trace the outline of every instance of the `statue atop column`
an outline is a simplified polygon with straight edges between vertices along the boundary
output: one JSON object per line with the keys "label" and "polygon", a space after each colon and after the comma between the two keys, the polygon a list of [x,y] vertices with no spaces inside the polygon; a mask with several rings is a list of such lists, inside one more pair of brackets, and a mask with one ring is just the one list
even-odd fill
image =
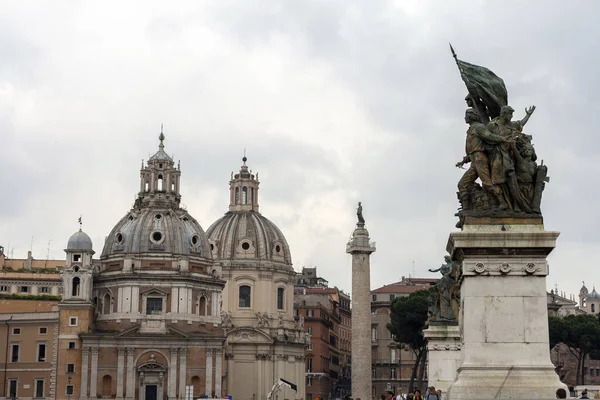
{"label": "statue atop column", "polygon": [[358,202],[357,214],[358,222],[359,225],[364,225],[365,223],[365,219],[364,219],[362,211],[363,211],[362,203],[360,202]]}
{"label": "statue atop column", "polygon": [[508,105],[508,94],[504,81],[487,68],[468,63],[458,59],[451,45],[450,48],[468,92],[466,100],[468,108],[465,114],[465,121],[468,125],[465,150],[467,154],[455,165],[460,168],[470,163],[470,166],[458,183],[458,196],[461,207],[456,215],[461,219],[456,226],[461,227],[466,216],[485,217],[505,217],[528,218],[541,216],[541,199],[545,184],[549,179],[547,175],[547,167],[536,163],[537,157],[532,142],[532,136],[524,133],[523,129],[535,110],[535,105],[525,109],[525,117],[517,122],[512,120],[514,109]]}

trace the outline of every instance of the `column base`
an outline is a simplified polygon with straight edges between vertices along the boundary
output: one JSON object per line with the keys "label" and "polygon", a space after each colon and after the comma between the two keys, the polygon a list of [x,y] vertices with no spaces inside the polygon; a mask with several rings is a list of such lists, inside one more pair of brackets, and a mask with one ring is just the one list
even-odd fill
{"label": "column base", "polygon": [[545,367],[461,367],[458,371],[458,377],[448,390],[448,398],[452,400],[460,400],[489,398],[510,399],[551,399],[556,397],[556,390],[561,387],[568,391],[567,386],[560,381],[553,366]]}
{"label": "column base", "polygon": [[428,358],[427,362],[428,374],[428,384],[445,393],[456,379],[458,369],[461,363],[461,341],[459,327],[456,325],[435,325],[431,324],[428,329],[423,331],[424,336],[427,340]]}

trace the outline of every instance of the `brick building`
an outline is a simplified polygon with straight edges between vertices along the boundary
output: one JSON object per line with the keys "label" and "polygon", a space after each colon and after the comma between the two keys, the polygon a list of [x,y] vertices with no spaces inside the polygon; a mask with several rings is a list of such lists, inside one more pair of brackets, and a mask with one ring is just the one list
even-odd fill
{"label": "brick building", "polygon": [[409,346],[401,345],[394,341],[391,334],[387,328],[390,318],[391,302],[395,297],[407,296],[411,293],[429,288],[437,282],[438,278],[408,278],[402,277],[401,281],[372,290],[371,309],[372,326],[371,330],[372,350],[372,397],[377,398],[388,390],[396,392],[396,388],[402,388],[405,393],[408,389],[412,370],[416,357]]}
{"label": "brick building", "polygon": [[310,337],[310,344],[306,350],[306,400],[335,398],[349,393],[351,324],[350,297],[337,288],[317,287],[297,287],[294,294],[294,306],[296,315],[300,318],[304,318],[305,331]]}

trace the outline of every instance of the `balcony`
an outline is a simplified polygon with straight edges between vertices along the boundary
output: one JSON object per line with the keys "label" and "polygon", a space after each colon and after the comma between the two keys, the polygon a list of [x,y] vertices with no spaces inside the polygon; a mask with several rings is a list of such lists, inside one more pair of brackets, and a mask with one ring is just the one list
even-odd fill
{"label": "balcony", "polygon": [[385,359],[377,359],[373,361],[373,364],[380,365],[395,365],[399,364],[399,361],[397,360]]}

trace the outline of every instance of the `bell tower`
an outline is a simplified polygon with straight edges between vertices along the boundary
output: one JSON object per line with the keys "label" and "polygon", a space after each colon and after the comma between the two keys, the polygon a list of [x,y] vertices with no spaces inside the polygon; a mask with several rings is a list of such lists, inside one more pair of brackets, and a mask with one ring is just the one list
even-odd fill
{"label": "bell tower", "polygon": [[246,164],[247,158],[245,155],[242,159],[243,163],[238,174],[232,174],[230,182],[230,202],[229,211],[259,211],[258,198],[258,193],[259,185],[258,174],[255,175],[250,172]]}

